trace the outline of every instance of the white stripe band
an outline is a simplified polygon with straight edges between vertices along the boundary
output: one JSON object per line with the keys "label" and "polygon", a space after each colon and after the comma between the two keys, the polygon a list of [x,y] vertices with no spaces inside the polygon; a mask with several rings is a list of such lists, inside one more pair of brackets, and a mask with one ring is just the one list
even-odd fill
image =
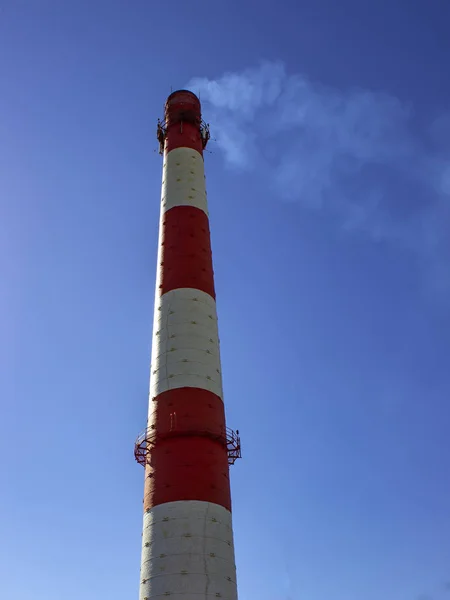
{"label": "white stripe band", "polygon": [[210,600],[218,598],[222,600],[237,600],[236,574],[231,513],[219,505],[198,501],[178,501],[159,505],[144,514],[144,519],[141,572],[140,600],[153,600],[169,596],[181,597],[185,600]]}
{"label": "white stripe band", "polygon": [[207,207],[206,191],[204,169],[204,162],[202,157],[198,151],[184,147],[172,149],[166,156],[163,167],[163,175],[161,205],[162,212],[166,211],[176,206],[191,206],[199,208],[208,214]]}
{"label": "white stripe band", "polygon": [[185,387],[193,387],[209,390],[221,398],[223,397],[217,317],[215,300],[207,293],[192,288],[179,288],[168,292],[156,300],[153,334],[150,392],[152,398],[167,390]]}

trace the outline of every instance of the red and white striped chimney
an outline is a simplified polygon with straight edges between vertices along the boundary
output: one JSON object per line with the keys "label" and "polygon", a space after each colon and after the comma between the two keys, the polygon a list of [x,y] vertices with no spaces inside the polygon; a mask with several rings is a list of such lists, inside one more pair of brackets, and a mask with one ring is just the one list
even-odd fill
{"label": "red and white striped chimney", "polygon": [[145,466],[144,516],[142,544],[140,600],[153,600],[173,596],[175,600],[237,600],[237,593],[231,510],[229,467],[240,455],[239,435],[226,428],[224,409],[214,282],[204,171],[203,151],[209,138],[209,130],[202,120],[200,102],[192,92],[182,90],[170,94],[165,106],[165,121],[158,124],[158,137],[164,158],[150,387],[148,426],[138,439],[135,448],[136,459]]}

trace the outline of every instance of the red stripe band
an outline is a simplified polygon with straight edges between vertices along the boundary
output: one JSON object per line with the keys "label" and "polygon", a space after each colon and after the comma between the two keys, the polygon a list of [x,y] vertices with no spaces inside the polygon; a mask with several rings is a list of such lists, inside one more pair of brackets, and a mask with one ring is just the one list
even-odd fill
{"label": "red stripe band", "polygon": [[154,401],[154,409],[149,421],[154,426],[155,439],[146,473],[144,503],[145,510],[162,503],[183,500],[197,500],[216,503],[231,511],[231,501],[228,458],[227,450],[221,439],[224,430],[225,420],[223,402],[219,397],[207,390],[196,388],[180,388],[161,393]]}
{"label": "red stripe band", "polygon": [[192,288],[200,290],[215,298],[214,280],[208,216],[200,209],[190,206],[178,206],[170,209],[165,213],[162,224],[160,278],[159,287],[161,295],[171,290],[181,288]]}
{"label": "red stripe band", "polygon": [[167,100],[165,110],[166,135],[165,144],[165,152],[169,153],[172,149],[180,147],[188,147],[197,150],[201,155],[203,150],[203,145],[200,131],[201,121],[201,108],[199,100],[192,92],[182,90],[172,93]]}

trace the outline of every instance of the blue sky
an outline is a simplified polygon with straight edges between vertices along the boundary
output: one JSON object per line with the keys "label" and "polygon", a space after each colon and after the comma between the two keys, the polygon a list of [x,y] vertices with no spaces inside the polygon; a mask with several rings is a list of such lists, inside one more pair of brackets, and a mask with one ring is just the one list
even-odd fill
{"label": "blue sky", "polygon": [[0,261],[2,276],[0,300],[0,451],[3,486],[0,496],[0,597],[10,600],[84,600],[138,598],[143,473],[133,459],[133,439],[145,425],[161,170],[154,132],[167,93],[185,85],[200,93],[215,139],[206,158],[228,424],[241,430],[244,456],[231,472],[240,600],[444,600],[450,596],[449,427],[450,261],[450,85],[445,71],[450,57],[447,1],[304,0],[171,3],[115,0],[5,0],[0,11]]}

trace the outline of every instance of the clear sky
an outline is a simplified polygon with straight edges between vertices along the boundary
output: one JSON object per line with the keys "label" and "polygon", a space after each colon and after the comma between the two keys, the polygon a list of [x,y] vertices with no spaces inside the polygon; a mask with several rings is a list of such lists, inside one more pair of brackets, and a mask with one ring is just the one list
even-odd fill
{"label": "clear sky", "polygon": [[138,598],[143,471],[133,460],[133,443],[146,418],[160,188],[162,161],[156,150],[155,125],[170,90],[188,85],[200,95],[215,138],[206,159],[228,425],[241,430],[244,458],[231,469],[240,600],[444,600],[450,597],[450,406],[450,82],[449,0],[261,0],[166,2],[159,0],[3,0],[0,9],[0,516],[0,598],[7,600],[126,600]]}

